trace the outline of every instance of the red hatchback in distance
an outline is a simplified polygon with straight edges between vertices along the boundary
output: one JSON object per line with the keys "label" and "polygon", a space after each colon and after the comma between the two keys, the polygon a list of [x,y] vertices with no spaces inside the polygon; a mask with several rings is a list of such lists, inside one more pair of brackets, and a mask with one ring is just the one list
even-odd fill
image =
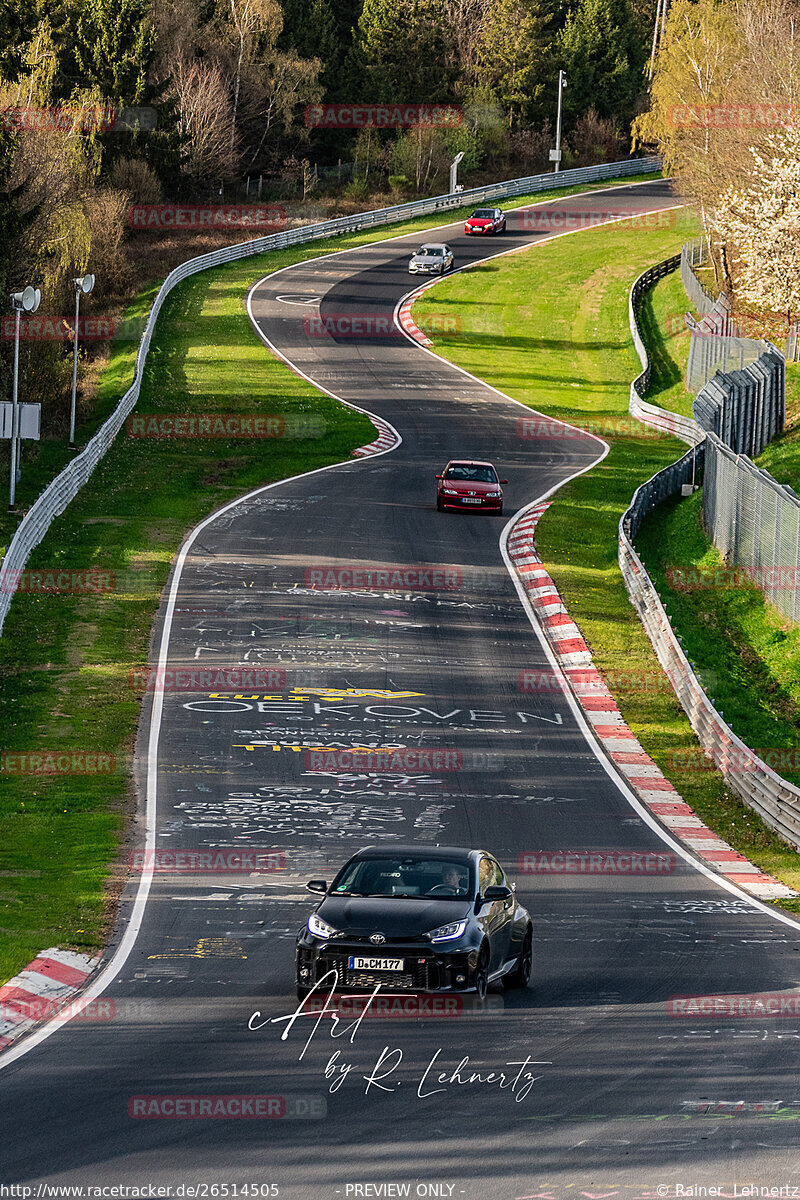
{"label": "red hatchback in distance", "polygon": [[490,462],[474,460],[451,460],[441,474],[437,474],[437,508],[440,512],[446,509],[478,509],[503,514],[503,496],[501,484],[505,484],[508,480],[500,480],[494,467]]}
{"label": "red hatchback in distance", "polygon": [[465,223],[464,230],[465,234],[495,234],[506,231],[506,220],[505,215],[500,208],[481,208],[474,211]]}

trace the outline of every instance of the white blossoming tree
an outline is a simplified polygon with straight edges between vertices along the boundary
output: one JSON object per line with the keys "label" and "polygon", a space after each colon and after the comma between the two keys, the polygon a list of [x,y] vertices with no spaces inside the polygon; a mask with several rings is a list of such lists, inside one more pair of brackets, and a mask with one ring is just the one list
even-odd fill
{"label": "white blossoming tree", "polygon": [[800,130],[794,125],[767,136],[764,152],[751,147],[752,163],[749,185],[738,188],[730,187],[722,194],[715,207],[714,221],[720,240],[730,247],[732,267],[736,268],[735,285],[737,300],[755,305],[762,310],[786,312],[788,318],[800,312]]}

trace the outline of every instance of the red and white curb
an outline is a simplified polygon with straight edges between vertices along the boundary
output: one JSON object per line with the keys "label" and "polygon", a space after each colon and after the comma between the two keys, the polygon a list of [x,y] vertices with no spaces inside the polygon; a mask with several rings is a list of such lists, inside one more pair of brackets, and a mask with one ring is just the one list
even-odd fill
{"label": "red and white curb", "polygon": [[74,952],[52,948],[43,951],[22,971],[0,988],[0,1052],[46,1017],[52,1017],[78,994],[101,960]]}
{"label": "red and white curb", "polygon": [[370,420],[380,432],[378,438],[366,446],[357,448],[351,452],[351,457],[364,457],[381,452],[400,444],[399,436],[392,426],[375,416],[369,413]]}
{"label": "red and white curb", "polygon": [[411,315],[412,306],[427,289],[440,280],[437,279],[429,282],[415,291],[412,296],[406,299],[400,307],[397,313],[397,320],[401,328],[414,340],[423,346],[429,348],[433,346],[433,342],[416,324]]}
{"label": "red and white curb", "polygon": [[643,748],[623,719],[614,699],[594,665],[591,652],[577,626],[570,617],[535,548],[534,534],[537,523],[550,504],[541,503],[528,510],[512,529],[508,539],[509,554],[522,580],[532,606],[584,714],[607,753],[642,802],[674,836],[690,849],[710,868],[759,898],[767,900],[798,895],[793,889],[763,872],[707,827],[684,800]]}

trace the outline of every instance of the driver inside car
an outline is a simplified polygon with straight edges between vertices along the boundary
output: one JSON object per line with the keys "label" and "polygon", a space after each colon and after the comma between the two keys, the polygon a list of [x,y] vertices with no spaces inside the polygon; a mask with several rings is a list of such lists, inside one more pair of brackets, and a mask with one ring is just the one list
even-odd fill
{"label": "driver inside car", "polygon": [[442,874],[441,886],[453,889],[453,894],[461,894],[464,886],[464,879],[462,874],[453,863],[447,863],[443,865]]}

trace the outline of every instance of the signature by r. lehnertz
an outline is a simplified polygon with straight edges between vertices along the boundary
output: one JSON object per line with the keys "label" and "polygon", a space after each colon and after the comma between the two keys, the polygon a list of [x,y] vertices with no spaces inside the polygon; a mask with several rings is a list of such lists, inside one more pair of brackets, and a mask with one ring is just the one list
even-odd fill
{"label": "signature by r. lehnertz", "polygon": [[[416,1094],[421,1099],[447,1091],[452,1087],[489,1087],[509,1092],[518,1104],[526,1098],[534,1086],[543,1076],[535,1073],[535,1068],[553,1065],[550,1061],[535,1060],[529,1057],[504,1063],[502,1069],[476,1069],[470,1065],[470,1056],[465,1054],[454,1068],[442,1069],[442,1046],[432,1055],[417,1079]],[[353,1047],[362,1022],[381,989],[380,983],[366,1000],[362,1010],[356,1020],[346,1022],[329,1006],[337,990],[338,972],[334,969],[321,978],[305,1000],[300,1001],[294,1012],[281,1016],[263,1019],[260,1011],[256,1010],[249,1019],[248,1028],[255,1032],[269,1025],[284,1025],[280,1040],[287,1041],[298,1021],[316,1017],[313,1026],[298,1056],[298,1061],[302,1060],[324,1021],[329,1022],[328,1035],[332,1039],[342,1038]],[[380,1052],[373,1064],[365,1069],[349,1059],[338,1049],[331,1054],[323,1070],[330,1094],[337,1091],[347,1082],[365,1081],[364,1094],[369,1094],[373,1088],[384,1093],[394,1093],[403,1081],[398,1077],[405,1055],[401,1048],[386,1045]],[[306,1009],[307,999],[316,992],[321,995],[326,984],[329,988],[324,1004],[310,1012]]]}

